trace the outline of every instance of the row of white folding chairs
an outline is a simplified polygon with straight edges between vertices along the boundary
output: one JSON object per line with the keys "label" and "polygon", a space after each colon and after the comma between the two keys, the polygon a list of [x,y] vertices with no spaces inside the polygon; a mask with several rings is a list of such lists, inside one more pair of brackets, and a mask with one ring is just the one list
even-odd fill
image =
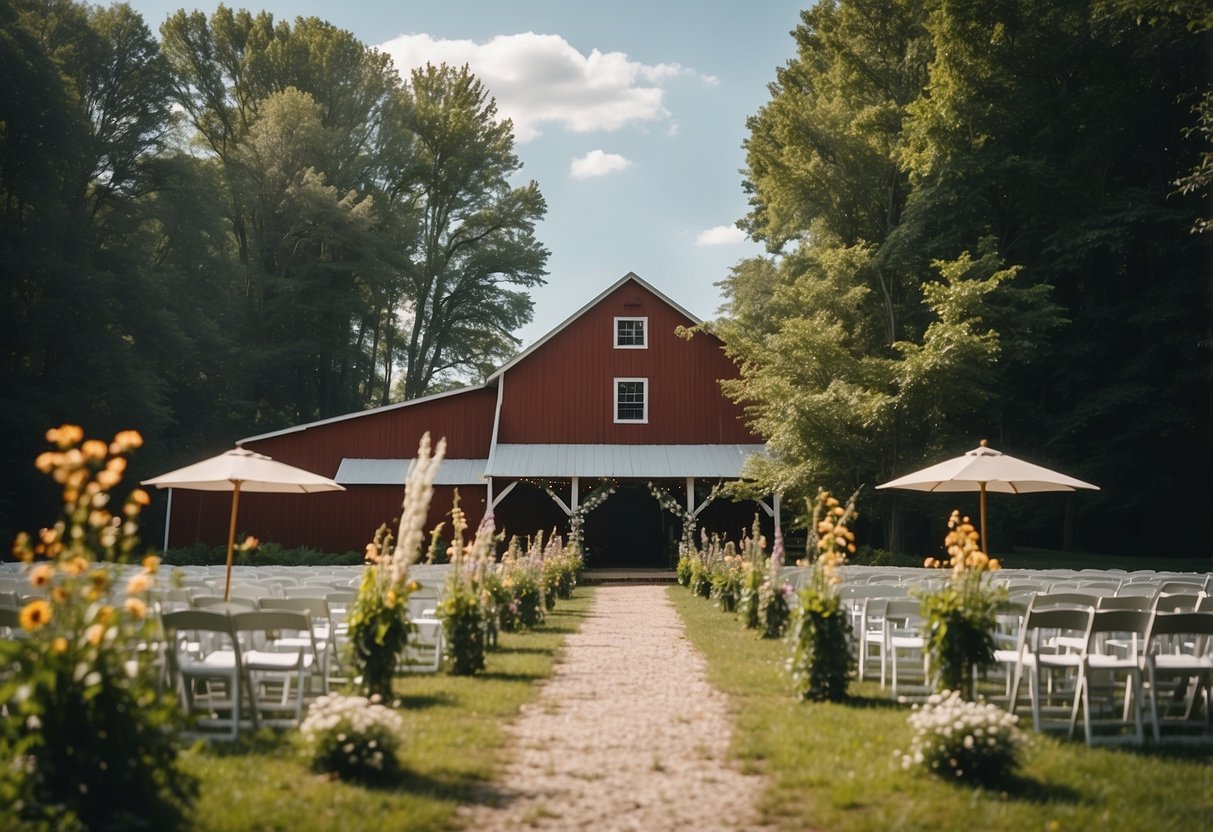
{"label": "row of white folding chairs", "polygon": [[[1008,665],[1013,679],[1008,707],[1015,710],[1022,680],[1027,679],[1034,727],[1038,730],[1060,728],[1073,737],[1081,713],[1086,743],[1129,741],[1140,745],[1144,738],[1143,719],[1148,712],[1154,740],[1188,739],[1193,728],[1201,729],[1195,738],[1205,742],[1213,741],[1213,716],[1209,694],[1213,686],[1213,606],[1191,611],[1108,609],[1061,604],[1040,604],[1027,608],[1015,649],[999,651],[999,658]],[[1163,736],[1166,727],[1181,728],[1180,734]],[[1101,735],[1096,728],[1111,725],[1115,732]],[[1061,720],[1048,719],[1059,709]],[[1117,687],[1123,679],[1123,693]]]}
{"label": "row of white folding chairs", "polygon": [[327,691],[327,680],[323,675],[322,646],[317,643],[310,616],[305,611],[288,609],[254,610],[235,605],[229,608],[186,609],[161,613],[166,676],[196,728],[210,736],[235,739],[246,722],[255,728],[262,724],[298,725],[302,719],[305,700],[312,691],[312,680],[321,679],[320,691]]}

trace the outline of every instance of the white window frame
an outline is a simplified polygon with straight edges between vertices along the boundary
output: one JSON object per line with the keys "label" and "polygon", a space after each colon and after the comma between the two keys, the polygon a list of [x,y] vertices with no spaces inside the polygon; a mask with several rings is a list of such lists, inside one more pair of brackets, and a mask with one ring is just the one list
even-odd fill
{"label": "white window frame", "polygon": [[[647,316],[618,316],[614,317],[612,337],[615,349],[647,349],[648,345],[649,324]],[[619,325],[621,321],[638,321],[642,323],[644,340],[642,344],[619,344]]]}
{"label": "white window frame", "polygon": [[[612,392],[613,421],[617,424],[647,424],[649,412],[649,379],[638,377],[617,377],[613,379]],[[619,415],[620,395],[619,384],[638,382],[642,384],[642,394],[643,398],[642,407],[643,414],[641,419],[621,419]]]}

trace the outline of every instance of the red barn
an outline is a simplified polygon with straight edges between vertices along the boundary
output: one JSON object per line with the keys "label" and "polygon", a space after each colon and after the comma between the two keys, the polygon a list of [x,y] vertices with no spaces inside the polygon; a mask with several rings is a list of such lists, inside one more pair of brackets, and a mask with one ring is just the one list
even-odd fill
{"label": "red barn", "polygon": [[[438,475],[429,526],[442,521],[456,489],[473,524],[491,507],[498,530],[517,535],[555,528],[567,534],[572,517],[581,517],[588,556],[594,566],[664,566],[670,564],[683,521],[668,508],[697,511],[701,527],[735,536],[760,513],[768,528],[779,508],[777,498],[757,504],[708,499],[717,483],[738,478],[746,456],[762,450],[762,441],[745,426],[740,408],[722,397],[718,380],[738,375],[715,337],[679,338],[676,329],[700,323],[693,315],[635,275],[630,273],[477,386],[305,424],[241,440],[243,446],[336,479],[347,491],[303,497],[248,493],[242,498],[240,525],[263,540],[330,551],[362,550],[380,524],[397,518],[406,470],[424,431],[447,440],[446,458]],[[171,499],[169,546],[225,541],[230,503],[226,496],[178,490]],[[668,494],[663,509],[653,490]]]}

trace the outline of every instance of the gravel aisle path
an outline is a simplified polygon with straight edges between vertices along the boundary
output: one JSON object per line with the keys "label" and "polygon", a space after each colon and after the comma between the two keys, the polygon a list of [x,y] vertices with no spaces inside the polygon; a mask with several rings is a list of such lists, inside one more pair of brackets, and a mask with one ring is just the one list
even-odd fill
{"label": "gravel aisle path", "polygon": [[526,708],[511,728],[513,757],[485,805],[466,807],[460,813],[469,830],[565,829],[624,830],[749,830],[758,826],[755,804],[763,785],[761,777],[741,775],[726,759],[732,728],[725,697],[705,682],[705,662],[685,638],[682,623],[660,586],[609,586],[599,588],[581,630],[567,639],[564,656],[535,703]]}

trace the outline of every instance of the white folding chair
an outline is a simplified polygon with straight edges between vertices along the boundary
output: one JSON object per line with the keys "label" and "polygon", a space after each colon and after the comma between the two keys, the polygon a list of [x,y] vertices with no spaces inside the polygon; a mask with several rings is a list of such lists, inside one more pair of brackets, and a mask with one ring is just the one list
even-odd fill
{"label": "white folding chair", "polygon": [[293,642],[284,638],[278,640],[279,646],[294,646],[305,650],[314,649],[317,655],[318,667],[311,677],[320,681],[320,693],[328,693],[330,685],[330,668],[333,650],[333,630],[330,611],[326,598],[296,597],[294,598],[263,598],[260,603],[260,610],[290,610],[305,613],[308,617],[311,629],[311,639],[297,637]]}
{"label": "white folding chair", "polygon": [[1079,705],[1075,684],[1082,657],[1079,649],[1072,648],[1074,644],[1085,645],[1094,610],[1062,606],[1039,609],[1034,606],[1028,609],[1024,619],[1023,664],[1028,673],[1034,727],[1038,732],[1059,727],[1057,722],[1046,722],[1046,710],[1053,713],[1059,706],[1053,703],[1062,696],[1072,697],[1069,718],[1061,725],[1072,734]]}
{"label": "white folding chair", "polygon": [[[1077,705],[1082,711],[1086,743],[1129,741],[1140,746],[1144,740],[1141,656],[1152,613],[1140,610],[1097,610],[1092,613],[1078,668],[1075,695]],[[1095,734],[1095,725],[1114,725],[1118,730],[1113,734]],[[1120,676],[1124,677],[1123,700],[1117,705],[1116,687]],[[1133,733],[1127,737],[1120,734],[1119,729],[1130,723],[1131,711]],[[1075,727],[1072,723],[1070,731],[1072,737]]]}
{"label": "white folding chair", "polygon": [[304,698],[308,685],[308,675],[320,665],[307,613],[289,610],[238,612],[231,616],[232,627],[240,644],[241,661],[249,697],[258,720],[267,724],[296,725],[302,721]]}
{"label": "white folding chair", "polygon": [[[1213,611],[1157,612],[1153,617],[1144,648],[1144,663],[1147,676],[1152,734],[1155,744],[1164,740],[1163,727],[1185,729],[1182,733],[1164,736],[1167,740],[1186,739],[1192,736],[1187,732],[1195,725],[1203,729],[1196,738],[1205,741],[1213,736],[1213,703],[1210,699],[1213,688]],[[1203,721],[1194,723],[1193,716],[1199,709],[1203,709]],[[1171,681],[1170,685],[1163,687],[1163,681]]]}
{"label": "white folding chair", "polygon": [[[238,736],[241,722],[241,700],[244,695],[239,645],[233,630],[231,619],[226,613],[210,610],[189,609],[164,613],[161,617],[165,641],[165,658],[168,678],[177,691],[188,719],[203,735],[235,740]],[[256,712],[250,715],[256,725]],[[218,734],[208,733],[218,729]]]}
{"label": "white folding chair", "polygon": [[924,622],[920,611],[921,603],[916,599],[891,599],[885,604],[882,631],[881,687],[886,687],[886,677],[890,681],[891,696],[897,700],[905,688],[907,682],[912,683],[913,692],[926,695],[929,675],[923,630]]}

